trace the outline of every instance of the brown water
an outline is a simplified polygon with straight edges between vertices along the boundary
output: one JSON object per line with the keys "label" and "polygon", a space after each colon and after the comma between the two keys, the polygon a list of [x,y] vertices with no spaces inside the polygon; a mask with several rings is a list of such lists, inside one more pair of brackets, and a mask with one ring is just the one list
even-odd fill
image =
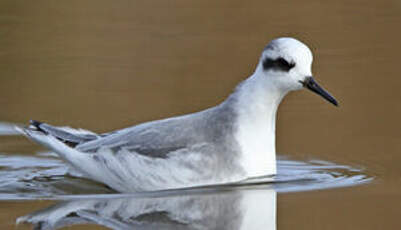
{"label": "brown water", "polygon": [[[310,159],[319,159],[365,169],[364,173],[376,179],[365,185],[325,190],[276,194],[268,187],[265,192],[266,199],[258,199],[260,190],[247,190],[241,193],[243,197],[276,203],[277,229],[396,229],[400,224],[401,186],[399,161],[401,163],[400,100],[399,55],[401,51],[401,2],[395,0],[373,1],[301,1],[297,2],[277,1],[273,2],[263,1],[150,1],[146,2],[132,1],[115,2],[107,1],[14,1],[2,0],[0,4],[0,121],[23,123],[32,118],[58,125],[67,125],[103,132],[141,122],[201,110],[222,101],[238,83],[252,73],[262,49],[269,40],[281,36],[293,36],[307,43],[313,50],[315,59],[313,67],[314,76],[341,102],[337,109],[309,92],[297,92],[287,96],[279,110],[277,148],[279,153],[304,162]],[[23,201],[3,200],[0,204],[0,229],[14,229],[16,218],[58,202],[38,200]],[[28,156],[41,149],[20,137],[0,137],[0,152],[9,156],[16,154]],[[243,200],[230,193],[226,196],[220,193],[204,199],[207,204],[211,200]],[[93,225],[85,225],[80,229],[101,228]],[[259,213],[253,218],[260,219],[267,218]],[[30,225],[21,225],[21,229],[30,229]]]}

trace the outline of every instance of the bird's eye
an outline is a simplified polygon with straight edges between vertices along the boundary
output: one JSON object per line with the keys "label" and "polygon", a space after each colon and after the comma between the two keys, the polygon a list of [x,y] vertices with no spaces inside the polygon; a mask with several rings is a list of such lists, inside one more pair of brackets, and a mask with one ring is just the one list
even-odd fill
{"label": "bird's eye", "polygon": [[283,71],[287,72],[295,66],[295,63],[290,63],[283,58],[281,56],[280,58],[274,59],[266,58],[263,62],[263,69],[266,70],[272,69],[273,70],[279,71]]}
{"label": "bird's eye", "polygon": [[285,69],[291,69],[293,66],[293,64],[291,64],[288,62],[283,58],[278,58],[276,61],[278,66],[280,66],[280,68]]}

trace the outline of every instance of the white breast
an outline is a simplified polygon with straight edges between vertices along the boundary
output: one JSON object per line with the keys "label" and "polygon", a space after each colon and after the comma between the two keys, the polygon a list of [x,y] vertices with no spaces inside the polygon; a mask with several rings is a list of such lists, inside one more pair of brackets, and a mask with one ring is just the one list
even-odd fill
{"label": "white breast", "polygon": [[276,89],[261,76],[254,74],[238,89],[236,109],[238,113],[236,139],[241,149],[241,153],[240,164],[249,177],[262,176],[276,174],[275,130],[276,112],[279,105],[286,92],[281,91]]}
{"label": "white breast", "polygon": [[276,163],[275,140],[275,135],[274,131],[269,124],[268,118],[264,117],[264,120],[260,117],[251,117],[247,116],[246,118],[240,120],[240,125],[238,129],[236,137],[241,149],[241,155],[240,164],[246,172],[249,177],[261,176],[265,175],[276,174]]}

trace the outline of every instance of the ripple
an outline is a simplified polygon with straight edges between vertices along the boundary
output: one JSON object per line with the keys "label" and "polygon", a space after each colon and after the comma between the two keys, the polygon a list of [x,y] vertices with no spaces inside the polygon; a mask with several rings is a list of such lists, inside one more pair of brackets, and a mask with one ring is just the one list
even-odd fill
{"label": "ripple", "polygon": [[137,192],[133,194],[120,194],[113,191],[100,184],[70,175],[68,166],[48,152],[35,157],[0,155],[0,178],[3,183],[0,187],[1,199],[36,199],[40,198],[62,200],[47,207],[32,212],[18,218],[16,223],[33,225],[35,229],[56,229],[68,226],[87,224],[93,224],[113,229],[266,229],[273,230],[277,229],[276,219],[277,213],[277,193],[305,191],[357,185],[369,182],[373,179],[362,172],[363,170],[344,165],[319,160],[305,161],[297,161],[282,157],[278,161],[278,175],[273,178],[269,176],[249,179],[238,183],[214,186],[147,192]]}
{"label": "ripple", "polygon": [[16,135],[20,135],[20,134],[15,128],[16,126],[20,126],[22,125],[12,123],[4,122],[0,122],[0,136],[5,136]]}
{"label": "ripple", "polygon": [[[91,195],[96,197],[102,194],[115,194],[116,192],[101,184],[84,178],[70,169],[66,163],[55,157],[50,153],[40,153],[35,156],[12,156],[5,154],[0,154],[0,199],[4,200],[15,199],[32,199],[45,198],[52,199],[80,197]],[[369,182],[374,178],[367,175],[360,169],[344,165],[340,165],[330,162],[318,160],[302,161],[291,160],[287,158],[281,157],[278,160],[278,173],[274,178],[269,176],[249,179],[239,183],[182,189],[159,191],[145,194],[157,194],[162,195],[166,193],[182,192],[182,190],[202,192],[217,190],[237,189],[262,188],[273,186],[274,190],[278,192],[294,192],[334,188],[338,187],[353,186]],[[144,195],[144,193],[134,193],[138,195]]]}

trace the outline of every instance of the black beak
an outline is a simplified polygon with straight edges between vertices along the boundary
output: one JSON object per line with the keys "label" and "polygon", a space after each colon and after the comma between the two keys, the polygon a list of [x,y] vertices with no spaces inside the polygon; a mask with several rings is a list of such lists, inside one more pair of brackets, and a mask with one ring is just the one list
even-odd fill
{"label": "black beak", "polygon": [[307,88],[312,91],[326,99],[328,101],[336,106],[338,106],[338,104],[335,98],[333,97],[316,82],[313,77],[306,77],[304,81],[302,82],[301,82],[305,88]]}

